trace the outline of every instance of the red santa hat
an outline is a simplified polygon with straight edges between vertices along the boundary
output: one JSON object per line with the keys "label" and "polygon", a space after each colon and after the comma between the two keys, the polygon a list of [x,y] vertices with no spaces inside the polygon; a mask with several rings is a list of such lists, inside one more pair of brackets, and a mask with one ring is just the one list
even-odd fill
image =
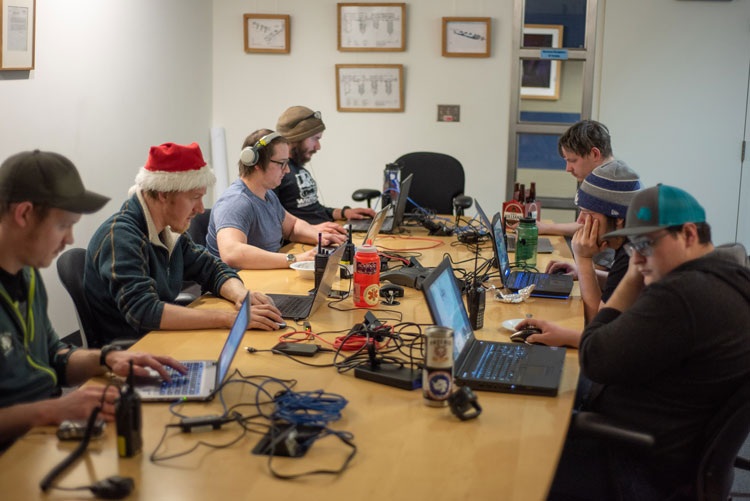
{"label": "red santa hat", "polygon": [[162,192],[189,191],[194,189],[212,186],[216,180],[213,171],[205,162],[198,144],[194,143],[187,146],[170,143],[166,143],[159,146],[151,146],[146,165],[140,169],[135,179],[136,184],[143,190]]}

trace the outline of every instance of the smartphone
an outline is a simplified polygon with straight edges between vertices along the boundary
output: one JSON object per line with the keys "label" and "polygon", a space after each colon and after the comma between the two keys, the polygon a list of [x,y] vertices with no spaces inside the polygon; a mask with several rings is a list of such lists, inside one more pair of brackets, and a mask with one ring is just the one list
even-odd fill
{"label": "smartphone", "polygon": [[292,356],[296,356],[313,357],[319,350],[321,346],[314,344],[292,343],[280,342],[272,348],[272,352],[277,353],[281,353]]}
{"label": "smartphone", "polygon": [[[61,440],[82,440],[85,435],[87,423],[87,420],[64,420],[59,426],[56,433],[58,438]],[[91,438],[97,438],[101,436],[106,426],[105,419],[100,418],[95,421],[93,428]]]}

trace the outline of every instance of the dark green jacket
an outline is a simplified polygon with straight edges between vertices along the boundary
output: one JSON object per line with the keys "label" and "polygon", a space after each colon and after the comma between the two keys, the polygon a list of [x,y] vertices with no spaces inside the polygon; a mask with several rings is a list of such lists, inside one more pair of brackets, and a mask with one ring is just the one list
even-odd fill
{"label": "dark green jacket", "polygon": [[[47,294],[41,278],[34,268],[25,268],[23,272],[27,291],[27,299],[22,312],[10,298],[4,287],[0,284],[0,407],[45,399],[57,395],[59,386],[65,383],[65,375],[68,357],[72,352],[72,347],[60,341],[47,316]],[[66,347],[71,350],[64,355],[58,353]]]}
{"label": "dark green jacket", "polygon": [[176,234],[167,229],[158,234],[144,209],[139,194],[135,194],[122,205],[121,210],[103,223],[91,238],[87,251],[84,278],[84,286],[98,334],[107,341],[117,338],[138,338],[150,331],[159,328],[165,303],[173,303],[183,286],[183,281],[195,281],[205,289],[217,295],[225,280],[239,277],[232,269],[208,252],[206,248],[193,242],[188,234]]}

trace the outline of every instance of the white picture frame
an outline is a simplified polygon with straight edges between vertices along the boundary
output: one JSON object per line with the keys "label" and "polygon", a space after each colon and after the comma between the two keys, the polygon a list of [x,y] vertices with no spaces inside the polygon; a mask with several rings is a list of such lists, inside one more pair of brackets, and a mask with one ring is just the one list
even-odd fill
{"label": "white picture frame", "polygon": [[[558,100],[560,95],[561,61],[546,59],[524,59],[521,63],[521,85],[520,98],[525,99]],[[540,25],[528,24],[524,25],[522,47],[527,48],[561,48],[563,39],[563,25]]]}

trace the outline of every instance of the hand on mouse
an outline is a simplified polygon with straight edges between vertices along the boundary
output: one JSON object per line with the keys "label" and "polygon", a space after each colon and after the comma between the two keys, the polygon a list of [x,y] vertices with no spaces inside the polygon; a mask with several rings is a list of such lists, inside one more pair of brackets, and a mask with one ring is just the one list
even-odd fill
{"label": "hand on mouse", "polygon": [[551,346],[567,346],[578,347],[582,332],[571,329],[567,329],[547,321],[534,318],[529,318],[519,322],[516,326],[517,331],[529,327],[534,327],[541,329],[542,333],[529,335],[525,341],[530,344],[535,343],[539,343]]}
{"label": "hand on mouse", "polygon": [[572,275],[574,280],[578,280],[577,271],[577,267],[572,263],[565,261],[551,260],[548,264],[546,268],[545,273],[552,274],[565,274]]}

